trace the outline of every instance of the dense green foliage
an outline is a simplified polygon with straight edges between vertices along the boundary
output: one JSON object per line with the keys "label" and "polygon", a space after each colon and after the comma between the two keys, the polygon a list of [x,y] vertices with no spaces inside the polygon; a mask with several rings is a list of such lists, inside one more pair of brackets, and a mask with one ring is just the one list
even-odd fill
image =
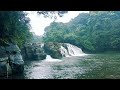
{"label": "dense green foliage", "polygon": [[[30,20],[27,16],[26,18],[27,14],[27,13],[23,11],[0,11],[0,45],[4,46],[9,44],[10,43],[15,43],[19,46],[21,47],[24,43],[31,42],[39,42],[37,41],[42,40],[41,37],[37,36],[34,35],[30,32],[30,26],[29,22]],[[56,14],[61,17],[64,16],[62,15],[68,12],[66,11],[38,11],[36,12],[40,15],[41,14],[45,17],[56,17]],[[33,39],[32,37],[33,36]]]}
{"label": "dense green foliage", "polygon": [[40,36],[36,35],[33,31],[32,33],[32,37],[30,41],[28,42],[31,43],[42,43],[43,41],[42,40],[42,36]]}
{"label": "dense green foliage", "polygon": [[30,22],[29,18],[26,17],[27,14],[25,12],[21,11],[0,11],[0,42],[2,41],[8,43],[13,43],[13,42],[19,45],[20,46],[22,46],[22,44],[29,40],[32,35],[29,31],[30,29],[29,20]]}
{"label": "dense green foliage", "polygon": [[45,30],[44,36],[43,38],[44,42],[61,42],[70,43],[76,45],[80,47],[84,50],[91,52],[109,51],[110,50],[120,50],[120,11],[95,11],[97,12],[92,11],[89,13],[83,13],[79,14],[76,18],[72,19],[70,22],[66,23],[60,23],[54,22],[49,25],[51,26],[46,27]]}

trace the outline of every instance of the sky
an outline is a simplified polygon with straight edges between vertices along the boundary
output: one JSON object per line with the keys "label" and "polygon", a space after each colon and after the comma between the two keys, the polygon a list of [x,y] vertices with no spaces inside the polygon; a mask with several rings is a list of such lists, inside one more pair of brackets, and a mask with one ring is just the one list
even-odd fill
{"label": "sky", "polygon": [[[31,26],[32,27],[30,31],[33,32],[35,32],[36,35],[40,35],[39,36],[44,34],[44,29],[45,27],[50,25],[50,23],[54,21],[54,19],[46,18],[43,17],[43,15],[37,15],[36,11],[28,11],[28,17],[30,18],[30,22]],[[65,23],[69,22],[72,18],[74,18],[80,14],[80,13],[85,12],[85,13],[89,11],[68,11],[68,12],[66,15],[65,13],[63,17],[58,17],[56,21],[57,22],[61,22]]]}

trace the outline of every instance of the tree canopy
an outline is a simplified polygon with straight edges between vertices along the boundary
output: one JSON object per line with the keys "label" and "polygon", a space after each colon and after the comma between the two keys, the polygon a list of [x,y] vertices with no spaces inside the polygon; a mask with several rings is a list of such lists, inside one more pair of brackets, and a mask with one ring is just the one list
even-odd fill
{"label": "tree canopy", "polygon": [[21,11],[0,11],[0,39],[5,42],[8,43],[6,42],[10,43],[9,42],[13,43],[13,42],[19,45],[20,46],[30,38],[32,34],[29,32],[30,28],[30,24],[29,23],[30,19],[26,17],[27,14],[25,12]]}
{"label": "tree canopy", "polygon": [[[21,47],[24,43],[29,42],[34,39],[31,37],[34,35],[30,32],[30,28],[31,28],[29,21],[31,20],[27,17],[27,15],[26,11],[0,11],[0,45],[4,45],[2,46],[8,45],[8,43],[15,43],[19,45]],[[55,18],[56,16],[57,13],[58,15],[58,16],[62,17],[63,15],[64,14],[68,12],[66,11],[37,11],[37,12],[40,16],[41,14],[45,16],[43,17]],[[39,41],[37,39],[39,38],[37,37],[36,36],[34,42],[35,40]]]}
{"label": "tree canopy", "polygon": [[45,19],[47,17],[56,19],[58,14],[59,17],[61,17],[66,13],[69,11],[38,11],[37,13],[40,15],[44,15]]}
{"label": "tree canopy", "polygon": [[68,23],[64,23],[54,22],[49,25],[51,26],[46,27],[45,30],[44,36],[43,38],[44,42],[63,42],[70,43],[76,45],[80,47],[84,50],[91,52],[98,52],[110,50],[120,50],[120,24],[120,11],[95,11],[97,12],[92,11],[89,13],[80,13],[77,17],[73,19],[69,22]]}

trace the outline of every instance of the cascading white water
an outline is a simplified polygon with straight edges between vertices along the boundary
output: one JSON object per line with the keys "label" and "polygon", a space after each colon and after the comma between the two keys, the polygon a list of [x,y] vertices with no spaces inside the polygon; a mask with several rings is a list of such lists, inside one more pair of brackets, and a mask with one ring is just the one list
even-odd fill
{"label": "cascading white water", "polygon": [[76,46],[66,43],[67,49],[62,46],[61,46],[60,50],[62,55],[66,57],[73,56],[82,56],[86,54],[82,52],[84,51],[81,50],[81,48],[79,48]]}
{"label": "cascading white water", "polygon": [[62,45],[60,49],[62,56],[66,57],[70,57],[69,56],[67,49],[65,49]]}
{"label": "cascading white water", "polygon": [[49,55],[47,55],[46,57],[46,61],[48,59],[54,59]]}
{"label": "cascading white water", "polygon": [[66,44],[68,49],[68,52],[70,56],[78,56],[85,55],[85,53],[82,53],[84,52],[80,49],[82,48],[79,48],[76,46],[70,44]]}
{"label": "cascading white water", "polygon": [[57,59],[52,58],[50,55],[47,55],[45,61],[52,62],[58,62],[63,60]]}

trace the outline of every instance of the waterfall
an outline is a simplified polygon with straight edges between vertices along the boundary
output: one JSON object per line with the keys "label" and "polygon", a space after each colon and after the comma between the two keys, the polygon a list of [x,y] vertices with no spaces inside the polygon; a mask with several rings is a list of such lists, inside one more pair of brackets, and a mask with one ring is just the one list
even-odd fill
{"label": "waterfall", "polygon": [[68,52],[70,56],[78,56],[85,55],[85,53],[82,53],[84,52],[80,49],[82,48],[79,48],[76,46],[70,44],[66,44],[68,49]]}
{"label": "waterfall", "polygon": [[57,59],[52,58],[50,55],[47,55],[45,61],[50,62],[58,62],[63,60]]}
{"label": "waterfall", "polygon": [[[80,49],[82,48],[79,48],[76,46],[66,43],[63,44],[65,45],[61,45],[60,49],[59,49],[63,57],[77,56],[82,56],[87,54],[83,53],[84,52]],[[50,55],[47,55],[45,61],[50,62],[58,62],[63,60],[57,59],[52,58]]]}
{"label": "waterfall", "polygon": [[54,59],[49,55],[47,55],[46,58],[46,60],[50,59]]}
{"label": "waterfall", "polygon": [[76,46],[66,43],[67,44],[65,44],[67,48],[66,48],[62,46],[61,47],[60,49],[62,56],[66,57],[75,56],[82,56],[86,54],[82,52],[84,51],[81,50],[81,48],[79,48]]}
{"label": "waterfall", "polygon": [[62,56],[66,57],[70,57],[69,56],[67,49],[65,49],[62,45],[60,49]]}

